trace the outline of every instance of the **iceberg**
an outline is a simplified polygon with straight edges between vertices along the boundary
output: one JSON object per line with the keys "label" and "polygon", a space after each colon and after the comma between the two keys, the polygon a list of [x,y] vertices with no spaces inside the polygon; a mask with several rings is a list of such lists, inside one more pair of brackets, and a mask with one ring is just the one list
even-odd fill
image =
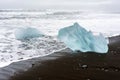
{"label": "iceberg", "polygon": [[43,35],[40,31],[35,28],[27,27],[25,28],[19,28],[15,31],[14,35],[15,33],[15,38],[19,40],[25,40],[33,38],[42,37]]}
{"label": "iceberg", "polygon": [[74,51],[89,52],[105,53],[109,52],[108,51],[108,43],[104,36],[101,34],[96,36],[94,35],[93,34],[91,31],[87,31],[85,28],[81,27],[78,23],[75,23],[71,26],[70,26],[60,29],[58,33],[58,39],[66,44],[67,47]]}

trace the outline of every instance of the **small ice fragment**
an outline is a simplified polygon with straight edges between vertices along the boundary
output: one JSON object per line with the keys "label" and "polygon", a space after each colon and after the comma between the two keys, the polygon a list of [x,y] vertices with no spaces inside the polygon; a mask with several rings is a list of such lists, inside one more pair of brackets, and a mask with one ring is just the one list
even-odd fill
{"label": "small ice fragment", "polygon": [[27,27],[25,28],[20,28],[16,30],[14,34],[15,34],[16,39],[20,40],[24,40],[38,37],[42,37],[43,35],[40,31],[35,28]]}
{"label": "small ice fragment", "polygon": [[92,80],[90,79],[85,79],[88,80]]}
{"label": "small ice fragment", "polygon": [[78,23],[74,23],[74,25],[70,26],[60,29],[58,35],[58,39],[65,43],[71,50],[75,51],[79,50],[78,51],[80,50],[82,52],[92,52],[103,53],[107,53],[108,51],[108,43],[103,35],[101,34],[97,36],[94,36],[92,32],[91,31],[87,31],[85,28],[81,27]]}
{"label": "small ice fragment", "polygon": [[82,68],[87,68],[89,66],[85,65],[82,65]]}

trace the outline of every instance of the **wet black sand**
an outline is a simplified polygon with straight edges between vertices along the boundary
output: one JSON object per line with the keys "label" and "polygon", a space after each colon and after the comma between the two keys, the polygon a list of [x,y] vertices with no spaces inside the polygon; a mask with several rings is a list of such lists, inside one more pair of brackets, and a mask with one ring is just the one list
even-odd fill
{"label": "wet black sand", "polygon": [[[89,52],[87,53],[80,53],[82,52],[74,53],[68,52],[66,51],[54,53],[54,54],[48,56],[52,58],[54,59],[47,59],[46,57],[46,60],[40,60],[40,58],[37,58],[38,61],[34,62],[30,68],[28,70],[24,71],[20,71],[20,70],[15,74],[11,78],[10,80],[120,80],[120,36],[116,36],[118,37],[114,37],[110,38],[111,45],[110,43],[109,48],[109,52],[106,54],[101,54]],[[44,59],[44,57],[42,58]]]}

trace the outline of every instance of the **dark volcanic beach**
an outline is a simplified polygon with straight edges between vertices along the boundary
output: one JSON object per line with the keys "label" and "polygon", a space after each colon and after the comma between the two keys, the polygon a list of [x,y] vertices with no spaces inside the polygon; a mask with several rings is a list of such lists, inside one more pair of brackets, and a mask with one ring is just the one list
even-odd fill
{"label": "dark volcanic beach", "polygon": [[[64,51],[54,53],[48,56],[48,59],[45,57],[41,58],[41,59],[39,58],[35,59],[39,61],[36,61],[33,65],[32,63],[32,67],[25,71],[19,71],[10,78],[10,80],[120,80],[120,36],[116,36],[118,37],[114,37],[110,38],[110,42],[112,42],[109,46],[109,52],[106,54],[100,54],[91,52],[85,53],[78,52],[76,53],[69,52],[69,49]],[[44,59],[45,58],[45,60],[42,60],[43,59]],[[114,42],[115,41],[117,42]]]}
{"label": "dark volcanic beach", "polygon": [[47,56],[35,58],[18,62],[15,62],[5,67],[1,68],[0,69],[0,80],[120,80],[120,42],[120,36],[116,36],[118,37],[114,37],[110,38],[109,51],[107,54],[102,54],[90,52],[86,53],[79,52],[73,53],[70,49],[66,49],[59,52],[54,53]]}

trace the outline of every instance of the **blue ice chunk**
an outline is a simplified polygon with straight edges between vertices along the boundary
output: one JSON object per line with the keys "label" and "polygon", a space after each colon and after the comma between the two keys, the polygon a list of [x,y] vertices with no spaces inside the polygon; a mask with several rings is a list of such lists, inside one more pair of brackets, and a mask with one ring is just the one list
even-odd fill
{"label": "blue ice chunk", "polygon": [[27,27],[25,28],[20,28],[15,31],[15,35],[16,39],[21,40],[25,40],[33,38],[42,37],[43,35],[40,31],[35,28]]}
{"label": "blue ice chunk", "polygon": [[97,36],[94,36],[92,32],[91,31],[87,31],[85,28],[81,27],[78,23],[74,23],[74,25],[60,29],[58,35],[58,39],[65,43],[67,47],[69,47],[71,50],[76,51],[78,50],[82,52],[92,52],[103,53],[107,53],[108,51],[108,45],[106,40],[104,36],[101,34]]}

